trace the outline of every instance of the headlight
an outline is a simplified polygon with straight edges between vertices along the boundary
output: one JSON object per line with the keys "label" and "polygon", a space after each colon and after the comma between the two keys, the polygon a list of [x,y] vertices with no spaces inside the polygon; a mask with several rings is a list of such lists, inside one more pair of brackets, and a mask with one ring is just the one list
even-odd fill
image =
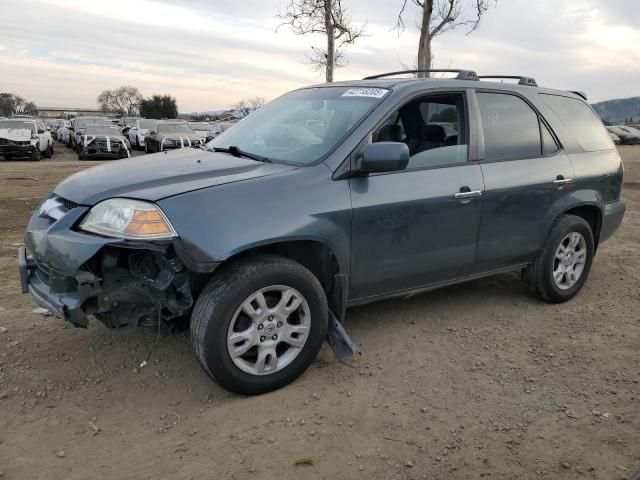
{"label": "headlight", "polygon": [[177,234],[159,207],[152,203],[129,199],[115,198],[106,200],[94,206],[80,225],[81,229],[90,232],[111,237],[138,240],[164,240],[176,238]]}

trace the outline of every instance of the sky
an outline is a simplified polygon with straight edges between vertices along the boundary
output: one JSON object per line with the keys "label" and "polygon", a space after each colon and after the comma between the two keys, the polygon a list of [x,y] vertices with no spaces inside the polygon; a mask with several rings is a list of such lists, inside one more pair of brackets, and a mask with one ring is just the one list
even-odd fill
{"label": "sky", "polygon": [[[12,92],[43,106],[96,108],[96,96],[103,90],[125,85],[137,86],[145,97],[155,93],[175,95],[181,112],[227,109],[240,99],[259,95],[270,100],[293,89],[323,81],[323,76],[309,67],[309,46],[322,46],[322,37],[296,36],[274,15],[285,8],[289,0],[0,0],[0,92]],[[433,45],[435,67],[471,69],[481,74],[514,74],[534,77],[544,87],[586,91],[591,101],[640,95],[640,0],[500,0],[487,12],[478,29],[470,34],[463,28],[438,36]],[[402,0],[343,0],[355,24],[366,24],[366,36],[345,51],[348,65],[336,71],[336,80],[356,79],[380,72],[397,70],[414,63],[418,44],[417,9],[408,7],[405,32],[392,31]]]}

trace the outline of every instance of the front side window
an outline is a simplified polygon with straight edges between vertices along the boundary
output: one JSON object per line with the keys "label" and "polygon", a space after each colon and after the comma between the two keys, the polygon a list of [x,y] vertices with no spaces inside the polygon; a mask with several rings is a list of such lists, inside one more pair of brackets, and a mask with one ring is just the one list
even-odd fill
{"label": "front side window", "polygon": [[330,87],[310,88],[291,92],[271,102],[242,120],[207,144],[208,149],[236,147],[243,151],[265,157],[275,162],[279,161],[304,165],[312,164],[320,160],[337,146],[367,114],[381,102],[389,90],[381,88],[346,87]]}
{"label": "front side window", "polygon": [[466,138],[466,127],[464,111],[464,98],[462,94],[445,94],[422,97],[411,101],[392,113],[372,135],[372,142],[378,142],[389,141],[406,143],[409,148],[410,159],[407,169],[414,169],[445,166],[465,163],[468,158],[468,146]]}
{"label": "front side window", "polygon": [[540,157],[542,153],[541,132],[540,122],[537,113],[522,99],[514,95],[482,92],[478,92],[477,96],[480,108],[485,144],[485,160],[492,161]]}
{"label": "front side window", "polygon": [[561,95],[540,94],[540,98],[545,102],[553,112],[563,123],[568,128],[582,148],[586,151],[595,151],[613,149],[615,147],[602,122],[589,106],[584,102],[575,98],[560,96]]}

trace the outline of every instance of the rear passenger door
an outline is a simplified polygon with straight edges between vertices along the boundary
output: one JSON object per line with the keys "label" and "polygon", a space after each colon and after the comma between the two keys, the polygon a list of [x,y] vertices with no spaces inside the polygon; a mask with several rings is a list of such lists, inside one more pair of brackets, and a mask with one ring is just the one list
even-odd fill
{"label": "rear passenger door", "polygon": [[510,92],[477,90],[475,96],[483,141],[478,149],[485,186],[483,216],[478,237],[476,273],[488,271],[525,263],[535,256],[543,240],[543,222],[548,212],[557,200],[572,189],[573,170],[570,160],[546,122],[535,108],[525,98]]}

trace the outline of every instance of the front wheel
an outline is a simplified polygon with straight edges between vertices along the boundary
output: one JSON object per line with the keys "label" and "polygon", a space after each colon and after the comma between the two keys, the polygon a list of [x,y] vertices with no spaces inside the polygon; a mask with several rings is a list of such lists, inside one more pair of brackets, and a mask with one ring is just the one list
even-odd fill
{"label": "front wheel", "polygon": [[191,319],[191,335],[197,357],[204,370],[218,383],[232,392],[247,395],[263,394],[289,384],[305,371],[318,353],[326,334],[328,322],[328,309],[326,296],[317,278],[301,264],[279,256],[262,256],[244,260],[229,266],[209,282],[198,298]]}
{"label": "front wheel", "polygon": [[41,157],[41,153],[39,144],[37,145],[36,145],[30,156],[30,160],[35,161],[40,161]]}
{"label": "front wheel", "polygon": [[587,280],[592,263],[595,250],[594,236],[590,226],[583,218],[573,215],[563,215],[551,230],[542,250],[532,264],[523,271],[523,279],[530,290],[536,295],[545,301],[551,303],[560,303],[570,300],[579,292]]}

